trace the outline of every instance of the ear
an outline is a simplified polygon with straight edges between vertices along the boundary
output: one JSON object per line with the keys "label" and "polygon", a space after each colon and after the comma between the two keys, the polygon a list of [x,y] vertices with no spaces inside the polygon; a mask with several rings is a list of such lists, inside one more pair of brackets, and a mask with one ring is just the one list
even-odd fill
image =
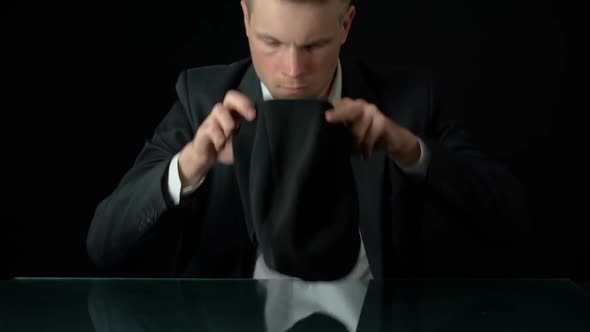
{"label": "ear", "polygon": [[343,29],[341,41],[341,45],[345,43],[352,24],[352,22],[354,18],[356,13],[356,8],[352,5],[351,5],[346,14],[344,18],[343,25]]}
{"label": "ear", "polygon": [[249,15],[247,6],[245,0],[241,0],[240,3],[240,4],[242,8],[244,23],[246,34],[249,38]]}

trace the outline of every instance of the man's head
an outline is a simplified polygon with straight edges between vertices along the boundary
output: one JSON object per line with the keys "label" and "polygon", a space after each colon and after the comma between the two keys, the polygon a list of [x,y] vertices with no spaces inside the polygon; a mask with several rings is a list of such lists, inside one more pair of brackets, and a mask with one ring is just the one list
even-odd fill
{"label": "man's head", "polygon": [[310,98],[327,96],[337,65],[340,48],[346,40],[355,12],[355,7],[350,5],[350,0],[241,0],[245,26],[253,63],[257,73],[275,98]]}

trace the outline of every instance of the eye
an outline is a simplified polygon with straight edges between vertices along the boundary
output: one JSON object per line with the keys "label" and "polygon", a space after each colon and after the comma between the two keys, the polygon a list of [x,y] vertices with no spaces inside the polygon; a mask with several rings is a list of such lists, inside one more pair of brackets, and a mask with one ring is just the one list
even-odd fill
{"label": "eye", "polygon": [[312,44],[304,46],[304,49],[308,51],[313,51],[315,49],[319,48],[320,45],[316,44]]}
{"label": "eye", "polygon": [[281,44],[278,41],[274,40],[264,40],[264,42],[267,46],[272,47],[277,47]]}
{"label": "eye", "polygon": [[306,45],[303,48],[307,51],[313,51],[319,49],[328,44],[327,42],[316,42],[318,43],[314,43]]}

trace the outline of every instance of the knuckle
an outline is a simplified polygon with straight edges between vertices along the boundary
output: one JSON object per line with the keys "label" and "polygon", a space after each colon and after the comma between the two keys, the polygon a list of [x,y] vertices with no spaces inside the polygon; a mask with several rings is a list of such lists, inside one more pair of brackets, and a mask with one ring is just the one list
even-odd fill
{"label": "knuckle", "polygon": [[225,140],[225,138],[220,132],[216,132],[216,133],[213,138],[213,141],[216,147],[218,148],[222,146]]}
{"label": "knuckle", "polygon": [[212,122],[211,118],[208,118],[200,125],[199,130],[200,131],[206,132],[209,131],[212,126],[213,120]]}
{"label": "knuckle", "polygon": [[236,126],[236,124],[234,120],[233,119],[229,119],[231,120],[228,122],[227,128],[229,132],[233,132],[235,130]]}
{"label": "knuckle", "polygon": [[224,105],[227,102],[232,100],[235,96],[235,91],[232,89],[227,91],[224,97]]}
{"label": "knuckle", "polygon": [[367,104],[366,109],[366,110],[369,114],[374,115],[378,113],[378,108],[373,104]]}
{"label": "knuckle", "polygon": [[218,136],[220,131],[219,125],[213,125],[215,126],[211,126],[208,131],[211,137],[214,138]]}
{"label": "knuckle", "polygon": [[219,115],[218,114],[223,112],[224,110],[225,109],[223,104],[221,103],[216,103],[212,111],[210,116],[216,117],[215,116]]}
{"label": "knuckle", "polygon": [[235,125],[235,121],[231,115],[226,113],[223,118],[223,128],[232,131]]}
{"label": "knuckle", "polygon": [[366,107],[366,104],[363,102],[358,100],[354,102],[354,108],[359,111],[363,111]]}
{"label": "knuckle", "polygon": [[212,132],[216,137],[220,137],[218,136],[223,135],[223,131],[221,126],[216,126],[212,131]]}
{"label": "knuckle", "polygon": [[254,107],[250,100],[245,97],[239,101],[239,104],[238,104],[241,111],[247,111],[252,108]]}
{"label": "knuckle", "polygon": [[203,133],[203,135],[207,136],[210,140],[214,138],[214,136],[215,132],[213,127],[211,126],[207,126],[209,127],[204,128]]}

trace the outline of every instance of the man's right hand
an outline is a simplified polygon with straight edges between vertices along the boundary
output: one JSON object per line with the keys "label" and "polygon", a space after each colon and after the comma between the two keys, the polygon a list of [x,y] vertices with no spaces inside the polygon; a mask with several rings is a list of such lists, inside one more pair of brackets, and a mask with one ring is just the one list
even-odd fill
{"label": "man's right hand", "polygon": [[187,144],[180,153],[178,161],[179,174],[182,188],[195,184],[205,176],[211,167],[218,162],[224,164],[233,164],[232,136],[235,131],[243,120],[252,121],[256,115],[254,105],[250,99],[238,91],[230,90],[226,94],[222,103],[216,104],[207,118],[203,122],[198,129],[192,141]]}

